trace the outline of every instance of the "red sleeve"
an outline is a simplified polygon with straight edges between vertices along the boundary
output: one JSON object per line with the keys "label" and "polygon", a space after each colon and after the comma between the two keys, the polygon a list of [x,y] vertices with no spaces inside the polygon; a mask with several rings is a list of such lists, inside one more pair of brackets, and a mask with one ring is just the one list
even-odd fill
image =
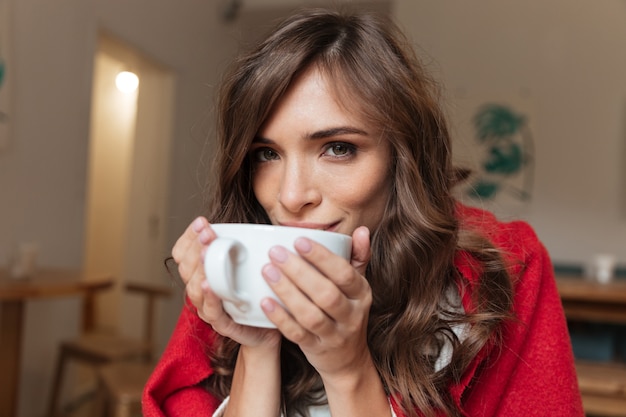
{"label": "red sleeve", "polygon": [[208,352],[215,335],[211,327],[200,319],[190,304],[184,306],[168,345],[156,366],[144,389],[142,404],[144,417],[209,416],[219,407],[220,401],[211,395],[203,388],[198,385],[212,373]]}
{"label": "red sleeve", "polygon": [[[492,242],[508,254],[508,258],[515,266],[511,272],[518,277],[514,284],[514,307],[515,319],[507,323],[504,328],[502,344],[499,348],[484,348],[470,365],[459,383],[451,386],[450,390],[453,398],[466,417],[526,417],[530,416],[579,417],[584,416],[575,370],[571,344],[563,311],[548,253],[530,226],[523,222],[500,223],[489,213],[478,210],[463,209],[462,214],[466,225],[483,231]],[[456,262],[457,267],[469,283],[467,290],[471,291],[479,278],[476,273],[476,263],[461,253]],[[472,308],[469,293],[465,292],[463,299],[464,308],[469,312]],[[393,399],[392,404],[397,417],[405,417]]]}
{"label": "red sleeve", "polygon": [[530,227],[524,222],[497,223],[497,227],[491,231],[494,243],[509,254],[512,265],[517,265],[517,278],[514,283],[514,309],[515,319],[507,323],[504,328],[502,345],[478,356],[460,385],[451,389],[461,404],[466,416],[532,416],[571,417],[584,416],[575,370],[570,338],[550,259],[546,250]]}

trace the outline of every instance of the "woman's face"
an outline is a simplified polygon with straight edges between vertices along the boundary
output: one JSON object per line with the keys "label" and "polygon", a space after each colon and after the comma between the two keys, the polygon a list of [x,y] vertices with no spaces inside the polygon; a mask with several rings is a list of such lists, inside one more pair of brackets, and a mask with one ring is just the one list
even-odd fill
{"label": "woman's face", "polygon": [[285,96],[278,102],[267,120],[261,128],[251,147],[251,157],[254,169],[253,188],[256,198],[265,210],[272,224],[320,229],[349,234],[363,224],[373,231],[381,221],[390,191],[390,146],[387,141],[381,139],[379,130],[370,125],[357,114],[346,109],[336,100],[330,87],[318,70],[313,67],[295,79]]}

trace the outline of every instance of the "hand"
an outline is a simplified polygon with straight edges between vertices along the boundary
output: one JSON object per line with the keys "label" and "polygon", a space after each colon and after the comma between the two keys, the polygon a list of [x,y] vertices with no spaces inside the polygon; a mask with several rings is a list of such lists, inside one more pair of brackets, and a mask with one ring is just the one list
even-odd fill
{"label": "hand", "polygon": [[297,344],[323,379],[343,376],[360,370],[364,363],[371,363],[371,357],[367,343],[367,322],[372,300],[371,288],[364,276],[371,254],[368,228],[360,227],[354,231],[352,254],[350,262],[334,254],[324,247],[306,238],[299,238],[295,244],[297,255],[281,247],[274,247],[270,252],[271,263],[264,267],[263,274],[270,286],[285,305],[285,309],[272,299],[264,299],[262,306],[267,315],[285,337]]}
{"label": "hand", "polygon": [[254,347],[262,345],[273,348],[278,348],[280,341],[280,333],[272,329],[264,329],[245,326],[235,323],[223,309],[221,299],[212,292],[205,277],[203,262],[205,251],[216,236],[205,217],[198,217],[188,227],[173,247],[172,255],[178,266],[179,273],[186,286],[187,295],[197,311],[199,317],[212,326],[215,331],[224,336],[230,338],[243,345]]}

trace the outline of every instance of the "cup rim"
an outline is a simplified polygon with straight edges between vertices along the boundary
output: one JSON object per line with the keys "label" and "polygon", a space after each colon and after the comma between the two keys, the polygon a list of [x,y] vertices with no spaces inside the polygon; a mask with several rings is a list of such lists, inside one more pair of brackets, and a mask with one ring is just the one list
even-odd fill
{"label": "cup rim", "polygon": [[246,227],[251,227],[255,229],[268,230],[287,230],[298,231],[305,230],[314,234],[323,234],[323,236],[333,235],[340,236],[346,238],[352,239],[352,236],[342,233],[317,229],[313,229],[290,226],[268,224],[256,223],[247,223],[235,222],[229,223],[221,222],[219,223],[211,223],[210,226],[219,228],[220,226],[237,227],[235,228]]}

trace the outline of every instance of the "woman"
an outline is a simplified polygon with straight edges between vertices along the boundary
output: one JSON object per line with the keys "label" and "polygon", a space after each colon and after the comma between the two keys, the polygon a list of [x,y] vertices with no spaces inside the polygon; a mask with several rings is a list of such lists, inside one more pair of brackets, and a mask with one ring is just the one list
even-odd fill
{"label": "woman", "polygon": [[[144,391],[144,415],[173,415],[277,416],[281,415],[348,416],[473,416],[518,415],[583,416],[567,331],[548,256],[530,227],[522,222],[500,223],[491,214],[456,203],[451,187],[463,176],[451,164],[449,132],[438,102],[437,88],[411,51],[410,44],[392,24],[369,15],[349,15],[314,9],[287,18],[262,44],[235,62],[222,87],[219,106],[217,176],[207,217],[196,218],[172,248],[190,303],[183,311],[168,347]],[[261,302],[265,313],[278,329],[253,328],[234,324],[206,283],[201,256],[215,237],[207,218],[212,222],[267,223],[316,228],[349,234],[354,238],[351,262],[338,258],[310,240],[298,239],[295,254],[279,246],[272,249],[262,274],[289,310],[268,299]]]}

